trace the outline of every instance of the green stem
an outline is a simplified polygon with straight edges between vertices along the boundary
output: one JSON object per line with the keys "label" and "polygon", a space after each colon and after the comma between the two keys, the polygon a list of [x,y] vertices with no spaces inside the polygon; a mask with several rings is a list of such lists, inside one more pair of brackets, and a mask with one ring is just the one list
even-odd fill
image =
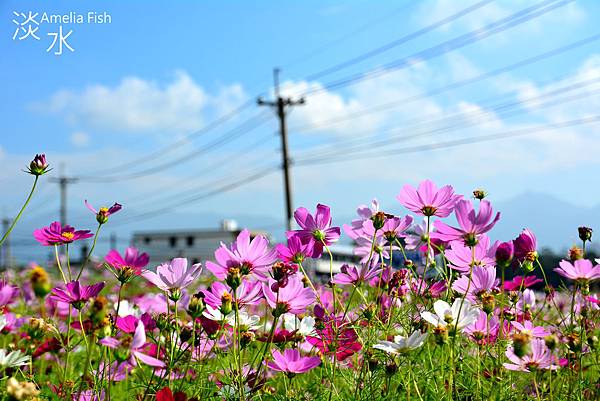
{"label": "green stem", "polygon": [[99,232],[102,225],[103,224],[99,223],[94,238],[92,246],[85,259],[77,276],[77,281],[80,278],[86,265],[87,265],[96,245],[98,237]]}
{"label": "green stem", "polygon": [[6,232],[0,240],[0,246],[3,244],[8,237],[23,213],[31,199],[35,190],[39,178],[36,174],[35,179],[33,185],[29,194],[26,200],[15,219],[13,219],[12,223]]}
{"label": "green stem", "polygon": [[65,286],[68,283],[65,276],[60,262],[60,258],[58,252],[58,246],[56,245],[54,245],[55,250],[55,254],[57,265],[58,268],[64,283],[65,283]]}

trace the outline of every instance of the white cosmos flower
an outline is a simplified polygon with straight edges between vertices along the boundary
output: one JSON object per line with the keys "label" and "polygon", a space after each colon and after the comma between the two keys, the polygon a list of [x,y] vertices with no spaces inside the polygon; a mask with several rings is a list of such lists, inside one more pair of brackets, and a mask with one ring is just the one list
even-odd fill
{"label": "white cosmos flower", "polygon": [[433,306],[435,314],[427,311],[421,313],[422,318],[431,324],[437,327],[444,327],[449,326],[450,328],[460,330],[476,321],[479,315],[480,311],[478,308],[474,307],[468,299],[461,298],[457,298],[451,306],[446,302],[442,300],[436,301]]}
{"label": "white cosmos flower", "polygon": [[[118,309],[120,318],[121,317],[125,317],[131,315],[138,317],[141,315],[141,314],[138,308],[127,300],[121,300],[118,304]],[[117,308],[117,305],[114,306],[116,312]]]}
{"label": "white cosmos flower", "polygon": [[393,342],[387,341],[380,341],[372,347],[378,349],[391,354],[398,354],[407,352],[413,350],[422,346],[424,342],[428,335],[428,333],[422,333],[417,330],[412,333],[409,337],[395,336]]}
{"label": "white cosmos flower", "polygon": [[[250,315],[244,311],[238,311],[238,323],[242,331],[247,330],[255,330],[260,327],[259,320],[260,322],[260,317],[256,315]],[[226,318],[228,324],[235,327],[236,316],[235,318],[235,313],[230,313]]]}
{"label": "white cosmos flower", "polygon": [[209,305],[206,305],[206,308],[202,315],[209,319],[214,321],[221,322],[227,321],[228,317],[222,313],[219,309],[214,308]]}
{"label": "white cosmos flower", "polygon": [[287,313],[283,315],[283,325],[286,330],[292,331],[297,330],[297,333],[304,336],[309,335],[313,333],[315,323],[315,319],[311,316],[305,316],[302,320],[298,319],[296,315]]}
{"label": "white cosmos flower", "polygon": [[7,354],[6,349],[0,349],[0,366],[7,368],[16,367],[28,364],[30,360],[30,356],[26,355],[19,350],[13,351]]}

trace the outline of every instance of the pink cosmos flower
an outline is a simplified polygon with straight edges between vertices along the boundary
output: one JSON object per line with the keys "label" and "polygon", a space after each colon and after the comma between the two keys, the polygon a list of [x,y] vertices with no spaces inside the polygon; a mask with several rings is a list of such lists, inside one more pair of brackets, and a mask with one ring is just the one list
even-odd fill
{"label": "pink cosmos flower", "polygon": [[318,319],[323,321],[324,327],[321,329],[315,329],[316,336],[307,336],[306,339],[310,344],[319,349],[323,354],[332,356],[335,354],[338,361],[343,361],[362,349],[362,345],[358,340],[358,335],[352,326],[346,323],[342,322],[341,317],[324,316],[324,311],[320,308],[315,307],[315,314]]}
{"label": "pink cosmos flower", "polygon": [[553,355],[546,345],[543,339],[536,339],[531,340],[531,353],[520,358],[521,357],[516,356],[512,347],[508,347],[505,354],[511,363],[504,363],[503,366],[507,369],[517,371],[530,372],[539,369],[549,369],[553,370],[558,368],[554,363],[555,359]]}
{"label": "pink cosmos flower", "polygon": [[350,266],[345,264],[340,268],[341,272],[336,274],[333,279],[333,283],[342,285],[351,284],[357,286],[374,278],[378,276],[383,270],[379,267],[372,267],[365,265],[361,265],[360,269],[355,266]]}
{"label": "pink cosmos flower", "polygon": [[272,290],[272,284],[277,282],[270,278],[268,283],[263,283],[262,287],[264,295],[269,306],[273,309],[273,313],[283,314],[284,313],[301,314],[305,312],[307,307],[313,304],[316,297],[311,288],[305,288],[301,279],[296,275],[289,277],[288,284],[284,287],[279,289],[277,293]]}
{"label": "pink cosmos flower", "polygon": [[517,261],[522,263],[526,260],[530,261],[534,261],[537,257],[537,241],[535,236],[533,232],[528,229],[524,229],[520,235],[513,241],[514,249],[514,257]]}
{"label": "pink cosmos flower", "polygon": [[493,218],[493,210],[490,203],[486,200],[480,201],[479,213],[475,212],[472,202],[469,200],[461,200],[456,203],[455,212],[456,218],[459,224],[460,228],[451,227],[439,220],[434,222],[437,232],[431,235],[446,242],[461,240],[468,246],[475,246],[481,235],[491,230],[501,216],[499,212]]}
{"label": "pink cosmos flower", "polygon": [[416,189],[410,185],[404,185],[397,198],[402,205],[413,212],[423,216],[428,216],[447,217],[453,210],[456,204],[462,197],[461,195],[455,195],[452,187],[448,185],[437,189],[436,185],[431,180],[425,180],[420,183],[418,189]]}
{"label": "pink cosmos flower", "polygon": [[559,264],[560,268],[556,268],[553,270],[562,276],[572,280],[584,283],[600,279],[600,265],[593,265],[592,262],[586,259],[578,259],[572,264],[566,260],[562,260]]}
{"label": "pink cosmos flower", "polygon": [[162,368],[166,366],[165,363],[155,358],[144,353],[144,348],[146,345],[146,337],[144,324],[140,321],[139,321],[134,333],[133,338],[127,338],[126,340],[120,341],[113,337],[107,337],[100,340],[99,342],[107,347],[115,349],[121,347],[128,349],[129,353],[129,358],[127,362],[132,366],[137,366],[139,360],[140,361],[145,364],[153,367]]}
{"label": "pink cosmos flower", "polygon": [[3,307],[13,302],[19,291],[17,287],[11,285],[3,281],[0,281],[0,307]]}
{"label": "pink cosmos flower", "polygon": [[214,308],[221,308],[223,301],[227,300],[236,304],[241,308],[248,305],[255,305],[259,303],[262,298],[262,287],[260,283],[256,282],[251,282],[247,280],[242,280],[235,292],[227,285],[221,282],[214,282],[209,289],[202,291],[204,295],[204,302]]}
{"label": "pink cosmos flower", "polygon": [[97,219],[98,223],[103,224],[107,222],[109,216],[121,210],[122,209],[122,205],[118,203],[114,203],[110,208],[102,207],[97,210],[89,204],[87,200],[84,201],[86,206],[91,212],[95,214]]}
{"label": "pink cosmos flower", "polygon": [[110,250],[105,257],[105,262],[118,271],[129,268],[133,271],[135,275],[140,275],[143,268],[147,266],[149,262],[149,257],[147,253],[140,253],[135,247],[128,247],[125,251],[124,257],[116,250]]}
{"label": "pink cosmos flower", "polygon": [[504,286],[504,291],[517,291],[522,288],[524,289],[532,286],[538,283],[543,282],[543,280],[535,276],[516,276],[511,280],[505,281]]}
{"label": "pink cosmos flower", "polygon": [[312,253],[312,249],[310,244],[303,244],[298,236],[293,236],[287,239],[287,246],[283,244],[277,244],[275,248],[277,251],[279,256],[284,262],[291,263],[303,263],[306,257],[310,257]]}
{"label": "pink cosmos flower", "polygon": [[268,362],[267,366],[273,370],[293,374],[304,373],[316,367],[321,363],[321,359],[318,357],[303,357],[297,349],[288,349],[284,350],[283,354],[277,349],[272,350],[273,361]]}
{"label": "pink cosmos flower", "polygon": [[[376,236],[373,243],[373,237],[367,237],[365,233],[364,236],[357,237],[355,240],[356,244],[353,251],[354,254],[361,257],[360,262],[364,264],[368,262],[372,265],[375,265],[379,262],[380,256],[384,259],[390,259],[389,246],[387,246],[386,240],[380,235]],[[392,249],[398,249],[395,245]]]}
{"label": "pink cosmos flower", "polygon": [[[398,217],[394,217],[386,220],[381,230],[384,236],[389,242],[393,242],[396,238],[402,238],[407,237],[405,233],[410,227],[413,222],[413,216],[407,215],[402,218]],[[369,221],[370,224],[364,229],[367,235],[374,231],[373,223]]]}
{"label": "pink cosmos flower", "polygon": [[223,242],[215,252],[215,258],[218,263],[206,262],[207,267],[218,279],[222,280],[226,279],[230,272],[230,269],[236,268],[241,276],[252,275],[264,281],[268,276],[268,271],[270,267],[277,259],[277,250],[268,248],[269,242],[264,236],[258,235],[250,241],[250,232],[245,229],[240,232],[235,242],[232,243],[229,249]]}
{"label": "pink cosmos flower", "polygon": [[521,311],[525,311],[529,310],[534,307],[536,299],[535,292],[530,289],[525,289],[519,296],[519,300],[517,303],[517,310]]}
{"label": "pink cosmos flower", "polygon": [[156,273],[148,270],[142,271],[142,276],[162,290],[171,292],[180,290],[186,287],[190,284],[201,274],[202,268],[201,264],[195,264],[188,268],[188,262],[186,258],[175,258],[170,262],[159,265],[156,269]]}
{"label": "pink cosmos flower", "polygon": [[379,205],[377,200],[373,199],[370,207],[364,205],[360,205],[357,209],[357,213],[359,218],[352,221],[350,226],[345,224],[343,226],[345,232],[350,238],[355,239],[362,234],[363,230],[363,224],[368,221],[375,213],[379,212]]}
{"label": "pink cosmos flower", "polygon": [[86,301],[98,295],[105,285],[104,281],[88,286],[81,285],[79,281],[72,281],[66,284],[66,289],[54,288],[50,297],[53,301],[58,301],[73,305],[76,309],[80,309]]}
{"label": "pink cosmos flower", "polygon": [[329,207],[318,203],[314,217],[310,213],[306,208],[300,207],[295,211],[294,216],[297,223],[302,229],[287,232],[287,237],[297,236],[300,240],[302,244],[309,244],[312,249],[312,257],[316,258],[320,257],[323,251],[323,245],[329,246],[334,243],[339,239],[341,233],[339,227],[331,227],[332,219]]}
{"label": "pink cosmos flower", "polygon": [[530,321],[527,320],[522,323],[515,321],[510,322],[513,327],[522,334],[525,334],[530,336],[539,338],[543,338],[551,334],[542,326],[536,326]]}
{"label": "pink cosmos flower", "polygon": [[461,241],[454,241],[450,243],[450,249],[446,250],[445,255],[447,259],[451,262],[452,268],[463,273],[466,273],[470,271],[472,265],[476,267],[489,266],[493,266],[495,262],[495,257],[496,249],[498,245],[498,241],[494,242],[490,247],[490,239],[485,235],[481,235],[476,246],[475,244],[474,261],[473,258],[473,251]]}
{"label": "pink cosmos flower", "polygon": [[85,239],[92,237],[94,235],[88,230],[76,230],[71,226],[68,225],[62,226],[60,222],[54,222],[48,227],[44,227],[40,229],[36,229],[33,233],[35,239],[43,245],[47,246],[68,244],[78,240]]}
{"label": "pink cosmos flower", "polygon": [[406,235],[405,240],[406,245],[405,246],[406,249],[411,250],[416,249],[423,245],[427,245],[427,224],[426,219],[422,224],[418,224],[413,227],[412,233],[410,232]]}
{"label": "pink cosmos flower", "polygon": [[[453,290],[461,294],[466,295],[466,298],[472,301],[476,301],[481,294],[490,293],[497,288],[499,281],[496,277],[496,269],[493,265],[479,268],[473,270],[471,277],[471,284],[469,288],[469,279],[468,274],[464,274],[454,282],[452,286]],[[467,286],[469,289],[467,293]]]}
{"label": "pink cosmos flower", "polygon": [[498,336],[500,326],[498,318],[494,315],[488,316],[485,311],[480,311],[478,319],[473,323],[465,328],[464,331],[466,333],[479,345],[491,344],[495,343]]}

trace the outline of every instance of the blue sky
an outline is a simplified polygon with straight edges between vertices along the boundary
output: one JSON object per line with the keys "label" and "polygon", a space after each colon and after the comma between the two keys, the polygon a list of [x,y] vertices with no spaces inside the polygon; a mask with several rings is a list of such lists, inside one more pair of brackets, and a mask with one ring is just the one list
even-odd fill
{"label": "blue sky", "polygon": [[[35,152],[45,152],[58,173],[62,163],[67,174],[77,176],[106,176],[105,170],[152,153],[178,140],[261,93],[270,93],[273,66],[281,66],[284,91],[292,95],[317,90],[306,97],[307,105],[293,109],[289,118],[291,154],[298,162],[326,149],[340,155],[354,137],[359,145],[375,140],[390,140],[394,148],[420,146],[588,118],[599,114],[600,40],[536,63],[434,95],[427,93],[599,33],[600,2],[574,1],[517,26],[464,47],[427,60],[415,58],[409,68],[385,70],[385,65],[482,27],[538,2],[512,1],[491,2],[449,24],[341,71],[311,81],[305,78],[411,33],[477,3],[473,1],[428,0],[420,1],[265,1],[261,2],[57,1],[49,2],[5,1],[0,4],[0,59],[2,92],[0,158],[2,195],[0,210],[9,215],[16,211],[31,180],[19,171]],[[402,186],[428,177],[441,184],[451,183],[462,193],[481,186],[490,192],[492,201],[505,201],[527,192],[542,192],[582,208],[599,204],[600,189],[594,185],[600,147],[599,124],[588,124],[460,147],[354,160],[333,164],[296,166],[293,171],[295,204],[313,207],[318,201],[332,205],[336,214],[349,218],[356,206],[376,196],[388,210],[401,211],[394,197]],[[178,207],[154,220],[136,221],[134,217],[185,198],[179,193],[199,186],[199,195],[227,182],[279,163],[277,125],[274,117],[258,107],[249,107],[234,119],[170,152],[116,173],[122,176],[183,157],[262,111],[264,124],[222,147],[149,176],[103,184],[82,181],[69,189],[71,223],[89,227],[94,226],[81,202],[86,198],[98,205],[119,201],[126,205],[121,215],[130,222],[115,228],[123,238],[139,228],[189,228],[209,221],[185,216],[245,216],[253,225],[275,225],[284,213],[280,174],[276,172],[236,190]],[[13,11],[55,14],[105,12],[111,15],[111,24],[65,24],[62,29],[73,31],[68,41],[75,51],[58,56],[45,52],[58,25],[40,25],[40,40],[14,40]],[[58,199],[56,185],[44,181],[37,200],[32,203],[31,218],[15,233],[20,239],[28,236],[32,226],[47,224],[57,217]],[[337,89],[325,90],[324,86],[341,78],[379,69],[379,76]],[[544,106],[548,93],[583,80],[589,84],[556,97],[555,103]],[[501,102],[522,102],[512,113],[504,114],[493,107]],[[369,108],[396,101],[394,107],[356,117]],[[451,117],[457,129],[449,130],[442,119]],[[440,128],[440,134],[419,134]]]}

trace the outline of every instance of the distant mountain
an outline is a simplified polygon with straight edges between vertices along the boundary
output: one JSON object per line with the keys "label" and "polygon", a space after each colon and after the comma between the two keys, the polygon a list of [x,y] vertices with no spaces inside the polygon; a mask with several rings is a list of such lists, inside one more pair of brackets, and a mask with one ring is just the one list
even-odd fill
{"label": "distant mountain", "polygon": [[[598,240],[600,244],[600,205],[592,208],[579,207],[559,199],[551,195],[542,193],[525,193],[503,202],[494,202],[494,208],[502,213],[501,219],[493,230],[494,239],[507,240],[516,237],[523,228],[529,228],[537,235],[539,246],[551,248],[558,251],[566,249],[575,244],[580,244],[577,231],[578,227],[583,225],[597,229]],[[593,237],[592,244],[596,242]]]}

